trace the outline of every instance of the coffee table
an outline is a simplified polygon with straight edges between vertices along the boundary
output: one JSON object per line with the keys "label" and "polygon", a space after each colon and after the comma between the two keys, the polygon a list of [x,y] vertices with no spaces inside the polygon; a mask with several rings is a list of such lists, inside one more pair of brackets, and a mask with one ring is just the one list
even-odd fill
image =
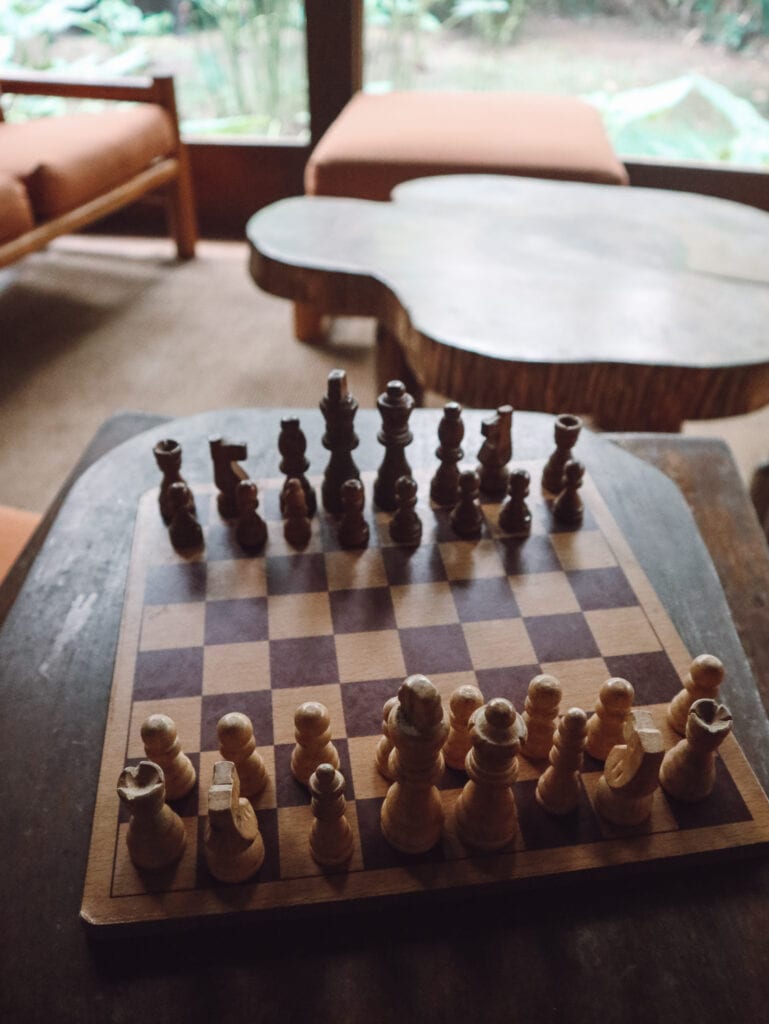
{"label": "coffee table", "polygon": [[328,197],[295,197],[260,210],[248,223],[251,275],[262,289],[333,315],[371,315],[379,320],[378,369],[380,384],[393,377],[404,378],[417,398],[425,387],[474,407],[487,408],[506,402],[532,411],[588,413],[606,430],[678,430],[683,420],[727,417],[760,408],[769,400],[769,214],[739,204],[688,193],[472,174],[415,180],[396,187],[391,203]]}

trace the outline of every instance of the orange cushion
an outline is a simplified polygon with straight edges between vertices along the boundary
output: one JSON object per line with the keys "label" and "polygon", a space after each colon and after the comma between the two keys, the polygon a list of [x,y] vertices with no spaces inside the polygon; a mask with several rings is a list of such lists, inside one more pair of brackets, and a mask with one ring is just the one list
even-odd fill
{"label": "orange cushion", "polygon": [[40,221],[65,213],[125,182],[158,159],[173,153],[175,149],[174,129],[170,116],[159,106],[144,104],[101,113],[75,114],[58,117],[42,118],[21,123],[4,123],[0,128],[0,170],[14,175],[26,185],[34,213]]}
{"label": "orange cushion", "polygon": [[306,193],[386,200],[396,185],[412,178],[439,174],[480,173],[508,174],[612,184],[628,184],[627,171],[614,153],[597,110],[576,97],[500,92],[397,92],[380,95],[355,94],[321,139],[305,168]]}
{"label": "orange cushion", "polygon": [[[11,240],[15,238],[34,227],[34,220],[27,193],[22,184],[12,176],[0,173],[0,243]],[[2,132],[0,128],[0,147],[2,144]]]}
{"label": "orange cushion", "polygon": [[2,581],[31,536],[40,521],[41,516],[36,513],[0,505],[0,581]]}

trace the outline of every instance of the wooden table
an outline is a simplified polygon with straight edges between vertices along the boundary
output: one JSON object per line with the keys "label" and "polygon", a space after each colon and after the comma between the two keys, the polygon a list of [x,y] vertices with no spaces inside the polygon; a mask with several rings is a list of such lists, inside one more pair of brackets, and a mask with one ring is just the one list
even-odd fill
{"label": "wooden table", "polygon": [[510,402],[517,408],[556,413],[567,411],[592,414],[604,428],[622,430],[679,430],[682,420],[718,418],[751,411],[769,403],[769,215],[748,206],[688,193],[476,175],[424,179],[399,185],[390,204],[331,197],[300,197],[283,200],[258,212],[248,224],[253,280],[267,291],[334,315],[371,315],[380,321],[378,376],[382,385],[393,376],[406,380],[414,394],[424,387],[480,409]]}
{"label": "wooden table", "polygon": [[[206,413],[165,424],[124,443],[93,465],[72,488],[0,632],[0,719],[5,726],[0,758],[5,826],[0,832],[0,899],[4,914],[3,952],[0,958],[0,1016],[9,1021],[257,1021],[290,1020],[403,1021],[509,1021],[666,1020],[686,1021],[762,1020],[769,997],[769,977],[765,968],[765,910],[769,896],[769,861],[759,860],[637,876],[624,884],[581,883],[510,897],[498,894],[457,903],[436,898],[392,910],[158,937],[150,935],[100,943],[89,941],[78,919],[93,802],[137,496],[158,482],[151,447],[161,435],[176,437],[185,448],[185,476],[206,480],[210,472],[206,438],[214,431],[248,439],[252,475],[275,473],[278,410]],[[769,554],[727,449],[718,443],[661,436],[617,438],[617,444],[583,433],[581,453],[691,649],[716,648],[731,667],[728,698],[743,717],[739,736],[765,786],[769,783],[769,729],[758,698],[769,704]],[[620,445],[663,467],[684,489],[712,553],[753,670],[741,652],[717,578],[693,527],[679,541],[686,546],[688,568],[702,586],[696,592],[678,588],[653,554],[655,538],[666,536],[674,488],[662,487],[668,499],[655,509],[656,486],[629,499],[623,472],[652,473],[621,450]],[[551,418],[523,414],[516,416],[516,458],[527,458],[550,449]],[[413,417],[416,438],[409,454],[415,467],[432,465],[437,412],[419,411]],[[360,466],[375,466],[380,458],[376,413],[360,412]],[[325,463],[318,412],[300,412],[310,441],[308,454],[315,468]],[[480,416],[467,414],[468,429],[477,432]]]}

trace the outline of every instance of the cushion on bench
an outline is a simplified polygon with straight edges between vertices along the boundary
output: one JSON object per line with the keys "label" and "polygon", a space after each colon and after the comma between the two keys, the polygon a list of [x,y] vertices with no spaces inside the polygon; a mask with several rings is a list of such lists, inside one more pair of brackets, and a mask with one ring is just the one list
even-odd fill
{"label": "cushion on bench", "polygon": [[36,513],[6,506],[0,506],[0,582],[2,581],[31,536],[41,519],[40,515]]}
{"label": "cushion on bench", "polygon": [[0,172],[0,244],[15,238],[34,227],[34,218],[26,190],[22,184],[14,177]]}
{"label": "cushion on bench", "polygon": [[143,104],[102,113],[75,114],[2,125],[2,145],[0,149],[0,170],[17,178],[26,186],[34,213],[39,221],[66,213],[122,184],[157,160],[172,154],[176,146],[173,124],[167,112],[157,105]]}
{"label": "cushion on bench", "polygon": [[395,92],[382,95],[355,94],[321,139],[308,162],[305,174],[306,193],[387,200],[396,184],[418,177],[442,174],[481,173],[508,174],[609,184],[628,184],[628,173],[613,151],[597,109],[576,97],[504,92]]}

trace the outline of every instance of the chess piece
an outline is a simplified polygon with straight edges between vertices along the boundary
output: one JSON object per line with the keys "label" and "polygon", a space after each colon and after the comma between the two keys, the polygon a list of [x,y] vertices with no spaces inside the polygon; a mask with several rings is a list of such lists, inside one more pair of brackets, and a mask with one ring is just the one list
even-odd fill
{"label": "chess piece", "polygon": [[126,837],[129,856],[138,869],[159,870],[174,863],[182,856],[186,843],[186,833],[182,820],[165,802],[165,786],[162,768],[148,760],[143,760],[136,766],[126,767],[119,777],[117,790],[120,800],[127,806],[131,815]]}
{"label": "chess piece", "polygon": [[571,458],[571,452],[577,442],[582,426],[582,420],[577,416],[570,414],[562,414],[556,417],[554,426],[555,448],[544,468],[542,478],[542,488],[552,494],[558,494],[562,488],[563,475],[566,464]]}
{"label": "chess piece", "polygon": [[685,737],[666,753],[660,771],[660,784],[673,797],[686,802],[696,802],[710,795],[714,787],[716,778],[716,751],[732,729],[733,720],[728,708],[714,699],[701,698],[692,703],[687,717]]}
{"label": "chess piece", "polygon": [[385,447],[385,454],[374,483],[373,494],[374,501],[379,508],[386,511],[394,511],[397,505],[396,492],[396,483],[400,477],[411,477],[411,470],[405,455],[405,448],[414,440],[408,426],[408,420],[415,404],[413,397],[407,392],[404,384],[400,381],[389,381],[385,391],[377,398],[377,404],[382,420],[382,425],[376,439]]}
{"label": "chess piece", "polygon": [[703,654],[695,658],[683,683],[683,687],[670,703],[668,711],[668,719],[672,727],[681,735],[685,733],[689,711],[693,703],[700,698],[707,698],[717,701],[720,687],[724,677],[724,666],[716,656]]}
{"label": "chess piece", "polygon": [[239,779],[239,793],[246,798],[257,797],[265,789],[268,779],[267,772],[263,759],[256,749],[256,745],[252,723],[248,716],[240,712],[230,712],[221,717],[216,726],[220,752],[224,760],[231,761],[235,764]]}
{"label": "chess piece", "polygon": [[290,478],[285,483],[282,494],[283,501],[282,505],[284,517],[284,537],[288,544],[297,549],[302,550],[308,545],[312,534],[312,524],[308,514],[306,495],[301,482],[298,478]]}
{"label": "chess piece", "polygon": [[159,765],[163,771],[165,784],[165,798],[172,801],[181,798],[191,791],[196,781],[196,771],[188,756],[182,750],[175,724],[171,718],[163,714],[152,714],[143,723],[140,730],[146,757],[151,761]]}
{"label": "chess piece", "polygon": [[503,848],[513,840],[518,830],[517,813],[512,788],[518,774],[517,755],[520,743],[526,734],[526,727],[511,703],[503,698],[495,698],[475,712],[470,720],[471,749],[466,758],[466,770],[469,777],[457,801],[455,815],[458,836],[466,844],[477,849],[490,851]]}
{"label": "chess piece", "polygon": [[469,728],[469,720],[473,713],[483,705],[484,699],[480,690],[472,685],[466,684],[457,688],[451,695],[449,701],[449,734],[443,749],[444,761],[449,767],[464,771],[466,758],[472,744]]}
{"label": "chess piece", "polygon": [[498,520],[499,528],[507,534],[513,537],[527,537],[531,530],[532,516],[526,501],[530,487],[530,475],[525,469],[516,469],[509,473],[507,496],[500,509]]}
{"label": "chess piece", "polygon": [[247,447],[245,443],[231,443],[217,436],[211,436],[208,441],[214,468],[214,482],[219,491],[217,498],[217,505],[220,515],[226,519],[234,519],[237,514],[237,505],[235,493],[239,483],[249,478],[247,472],[238,462],[247,459]]}
{"label": "chess piece", "polygon": [[395,543],[412,546],[418,546],[421,540],[422,532],[422,523],[415,509],[417,501],[417,485],[413,478],[404,476],[399,478],[396,484],[396,499],[397,507],[389,525],[390,537]]}
{"label": "chess piece", "polygon": [[633,687],[627,680],[613,676],[602,685],[595,707],[595,712],[588,721],[586,751],[597,760],[604,761],[613,747],[623,742],[624,736],[623,726],[631,708],[634,697]]}
{"label": "chess piece", "polygon": [[169,528],[169,535],[172,545],[179,551],[190,551],[202,547],[204,542],[202,529],[196,517],[194,504],[190,489],[185,483],[178,481],[170,485],[168,492],[168,505],[171,511],[171,518]]}
{"label": "chess piece", "polygon": [[364,515],[365,493],[363,485],[359,479],[352,479],[347,481],[342,485],[340,493],[342,508],[342,515],[338,529],[338,539],[341,546],[347,549],[353,549],[365,547],[369,541],[369,527]]}
{"label": "chess piece", "polygon": [[512,427],[513,407],[509,405],[501,405],[494,415],[482,421],[481,430],[484,441],[478,453],[480,489],[484,494],[495,496],[504,494],[507,488],[509,475],[508,463],[512,457]]}
{"label": "chess piece", "polygon": [[435,452],[440,463],[431,481],[430,497],[437,506],[453,508],[458,501],[459,475],[458,464],[465,454],[461,446],[464,435],[464,425],[461,418],[462,408],[457,402],[449,402],[444,405],[443,414],[438,430],[439,445]]}
{"label": "chess piece", "polygon": [[523,719],[527,730],[527,734],[521,745],[521,753],[529,760],[540,760],[548,757],[552,747],[562,693],[560,682],[553,675],[539,674],[530,681],[524,707]]}
{"label": "chess piece", "polygon": [[238,774],[233,763],[226,760],[214,764],[213,781],[208,793],[208,816],[205,823],[203,844],[205,861],[210,872],[217,880],[228,883],[243,882],[255,874],[264,862],[265,850],[256,815],[249,801],[240,795]]}
{"label": "chess piece", "polygon": [[236,537],[241,548],[250,554],[258,554],[263,548],[267,539],[267,525],[257,511],[259,504],[257,483],[249,479],[239,481],[235,492],[237,514]]}
{"label": "chess piece", "polygon": [[331,453],[324,475],[321,492],[323,507],[335,516],[341,514],[343,510],[341,495],[341,486],[349,479],[359,479],[360,473],[350,453],[360,444],[354,429],[354,418],[358,408],[358,401],[349,393],[346,375],[342,369],[334,369],[328,376],[327,393],[319,404],[326,424],[326,429],[321,443]]}
{"label": "chess piece", "polygon": [[296,745],[291,758],[291,771],[298,782],[307,787],[312,774],[320,764],[327,763],[338,769],[340,765],[338,752],[331,740],[330,715],[326,706],[316,701],[310,701],[301,704],[296,711],[294,717]]}
{"label": "chess piece", "polygon": [[381,775],[389,781],[394,781],[395,776],[389,765],[389,759],[394,750],[394,745],[390,736],[388,722],[390,712],[398,703],[397,695],[388,699],[385,703],[383,709],[382,734],[377,746],[375,760],[376,766]]}
{"label": "chess piece", "polygon": [[583,762],[583,754],[586,738],[587,716],[581,708],[570,708],[560,720],[549,756],[550,765],[539,778],[535,793],[538,803],[549,813],[557,815],[568,814],[578,807],[580,796],[580,784],[579,775]]}
{"label": "chess piece", "polygon": [[479,487],[478,474],[472,470],[467,470],[460,473],[459,482],[459,499],[450,516],[450,523],[453,530],[459,537],[471,539],[479,537],[481,533],[483,524],[483,515],[479,498]]}
{"label": "chess piece", "polygon": [[350,860],[353,850],[353,835],[348,821],[345,815],[344,777],[331,763],[321,763],[309,779],[312,811],[315,819],[310,834],[310,850],[315,861],[322,866],[330,868],[342,866]]}
{"label": "chess piece", "polygon": [[[170,524],[173,513],[173,508],[170,502],[168,494],[169,489],[173,483],[186,483],[180,472],[182,460],[182,450],[180,445],[177,441],[170,439],[158,441],[152,450],[157,464],[163,475],[159,491],[159,506],[162,517],[166,525]],[[190,491],[190,500],[192,504],[192,511],[195,511],[194,500]]]}
{"label": "chess piece", "polygon": [[584,506],[578,491],[582,485],[585,470],[583,464],[577,461],[569,460],[565,466],[563,478],[563,486],[552,505],[552,511],[556,520],[565,525],[576,526],[582,523],[584,512]]}
{"label": "chess piece", "polygon": [[636,826],[646,821],[651,815],[654,793],[658,787],[660,766],[664,755],[664,749],[661,733],[655,728],[651,714],[643,710],[630,711],[623,730],[624,744],[616,745],[607,757],[603,774],[597,786],[595,800],[598,811],[607,821],[620,826]]}
{"label": "chess piece", "polygon": [[384,837],[391,846],[404,853],[414,854],[426,852],[434,847],[441,837],[444,815],[442,803],[435,783],[440,776],[443,762],[440,753],[448,734],[448,725],[439,692],[424,675],[412,675],[407,678],[399,689],[397,703],[389,713],[388,730],[396,750],[396,756],[389,761],[395,768],[396,780],[389,788],[381,809],[381,826]]}
{"label": "chess piece", "polygon": [[278,440],[278,446],[282,459],[279,466],[280,471],[287,477],[280,495],[280,507],[282,515],[286,515],[285,503],[287,487],[290,480],[295,479],[299,481],[305,496],[306,508],[306,515],[311,518],[315,513],[317,506],[316,494],[305,474],[310,465],[306,455],[307,442],[297,417],[289,416],[281,419],[281,428]]}

